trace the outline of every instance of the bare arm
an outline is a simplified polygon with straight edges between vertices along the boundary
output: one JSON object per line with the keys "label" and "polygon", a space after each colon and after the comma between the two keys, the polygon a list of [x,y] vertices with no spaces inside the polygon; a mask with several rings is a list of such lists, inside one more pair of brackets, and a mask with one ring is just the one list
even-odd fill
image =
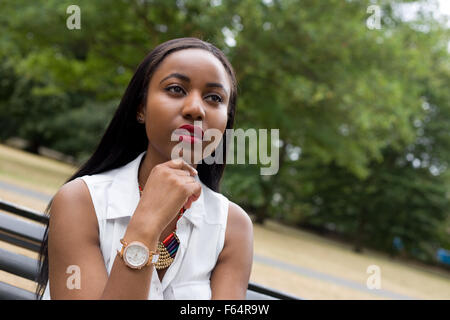
{"label": "bare arm", "polygon": [[[100,248],[98,224],[95,211],[89,191],[82,179],[76,179],[65,184],[54,197],[50,213],[49,238],[49,268],[50,294],[52,299],[148,299],[153,268],[145,267],[140,270],[128,268],[122,259],[117,255],[114,261],[109,278]],[[183,162],[172,160],[154,167],[146,183],[142,197],[128,225],[124,237],[126,241],[139,241],[143,243],[152,251],[156,251],[158,240],[162,231],[176,216],[182,205],[197,200],[201,191],[201,185],[189,174],[194,174],[193,169]],[[68,266],[75,266],[79,273],[81,284],[79,289],[68,286],[68,278],[75,275],[66,273]]]}
{"label": "bare arm", "polygon": [[211,280],[212,300],[232,299],[245,300],[249,280],[252,266],[253,256],[253,228],[252,221],[244,210],[234,203],[230,202],[229,207],[227,224],[224,247],[219,257],[216,265],[212,273]]}
{"label": "bare arm", "polygon": [[[147,299],[152,272],[152,268],[147,267],[140,270],[134,270],[127,267],[120,257],[116,256],[109,279],[100,248],[98,233],[98,223],[92,202],[87,187],[82,180],[74,180],[63,186],[55,196],[50,213],[49,240],[49,274],[51,299]],[[67,287],[67,280],[73,275],[66,273],[68,266],[78,266],[81,284],[79,289]],[[126,237],[143,242],[152,250],[156,249],[158,236],[155,232],[154,241],[149,241],[150,237],[143,239],[139,234],[127,229]]]}

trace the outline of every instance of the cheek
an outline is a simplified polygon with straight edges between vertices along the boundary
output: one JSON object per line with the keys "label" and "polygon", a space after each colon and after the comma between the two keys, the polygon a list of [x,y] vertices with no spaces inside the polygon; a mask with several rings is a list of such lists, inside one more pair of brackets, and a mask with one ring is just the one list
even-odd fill
{"label": "cheek", "polygon": [[228,117],[227,113],[227,109],[222,110],[217,112],[217,114],[215,115],[211,124],[211,127],[216,128],[222,132],[222,133],[225,131],[227,123]]}
{"label": "cheek", "polygon": [[148,117],[155,118],[163,119],[170,116],[170,111],[174,108],[173,103],[174,102],[170,103],[170,101],[166,98],[165,100],[164,96],[157,94],[153,94],[151,98],[148,98],[147,103],[147,110]]}
{"label": "cheek", "polygon": [[173,105],[166,100],[155,97],[147,100],[146,118],[149,129],[154,129],[152,134],[158,133],[162,133],[162,129],[167,128],[167,124],[172,122],[175,116],[176,111]]}
{"label": "cheek", "polygon": [[[209,127],[215,129],[210,132],[210,136],[214,136],[214,138],[208,138],[210,142],[205,143],[208,144],[212,144],[209,146],[215,149],[219,146],[222,137],[225,132],[228,118],[227,114],[227,110],[226,109],[222,112],[216,113],[213,120],[209,122]],[[218,135],[218,131],[220,131],[220,135]]]}
{"label": "cheek", "polygon": [[164,140],[164,135],[167,130],[167,122],[168,124],[167,116],[164,112],[160,112],[159,110],[152,109],[148,109],[146,119],[146,131],[148,139],[153,142],[160,141]]}

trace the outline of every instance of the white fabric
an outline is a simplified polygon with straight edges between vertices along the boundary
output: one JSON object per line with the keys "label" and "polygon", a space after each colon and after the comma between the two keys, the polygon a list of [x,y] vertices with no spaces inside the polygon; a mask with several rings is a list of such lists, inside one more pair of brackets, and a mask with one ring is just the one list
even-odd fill
{"label": "white fabric", "polygon": [[[171,299],[211,299],[210,277],[224,243],[229,201],[225,196],[212,190],[201,182],[197,175],[196,178],[202,186],[201,195],[183,215],[177,222],[177,234],[180,241],[180,245],[172,265],[167,270],[161,283],[154,265],[148,299],[152,300]],[[121,247],[120,239],[124,236],[129,221],[139,202],[138,177],[138,169],[142,158],[146,152],[145,150],[134,160],[119,168],[95,175],[86,175],[79,178],[84,180],[88,186],[98,220],[101,251],[109,275],[117,252]],[[48,283],[42,299],[50,299],[49,290],[49,283]]]}

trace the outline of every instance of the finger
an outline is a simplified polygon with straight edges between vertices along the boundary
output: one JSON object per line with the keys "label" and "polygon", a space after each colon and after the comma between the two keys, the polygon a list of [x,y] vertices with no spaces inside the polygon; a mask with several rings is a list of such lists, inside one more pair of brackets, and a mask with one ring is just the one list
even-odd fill
{"label": "finger", "polygon": [[196,169],[194,168],[183,159],[181,158],[176,158],[178,159],[171,160],[167,162],[167,164],[170,168],[177,169],[188,170],[191,174],[192,175],[197,175],[198,173]]}
{"label": "finger", "polygon": [[185,210],[190,209],[192,205],[192,200],[188,200],[184,206]]}
{"label": "finger", "polygon": [[191,207],[192,203],[198,200],[199,198],[199,193],[198,195],[196,194],[192,194],[192,195],[188,197],[188,199],[185,204],[184,207],[185,209],[189,209]]}
{"label": "finger", "polygon": [[188,192],[189,196],[194,196],[194,198],[198,199],[201,193],[201,185],[192,177],[195,181],[193,181],[187,182],[186,187],[188,188]]}
{"label": "finger", "polygon": [[179,177],[183,183],[189,184],[194,183],[198,182],[197,181],[194,177],[188,174],[188,175],[179,176]]}
{"label": "finger", "polygon": [[176,175],[181,176],[189,176],[187,177],[191,176],[191,172],[187,171],[188,170],[176,169],[172,169],[172,173],[173,171]]}
{"label": "finger", "polygon": [[191,196],[193,202],[194,201],[195,201],[199,199],[199,195],[195,195],[195,194]]}
{"label": "finger", "polygon": [[188,202],[192,203],[193,202],[197,201],[199,198],[200,197],[194,194],[192,195],[188,198]]}

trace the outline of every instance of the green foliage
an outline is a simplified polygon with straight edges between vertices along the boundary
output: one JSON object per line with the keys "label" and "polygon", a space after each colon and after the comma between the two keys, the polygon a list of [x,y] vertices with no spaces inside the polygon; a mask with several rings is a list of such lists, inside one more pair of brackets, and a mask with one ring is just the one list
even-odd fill
{"label": "green foliage", "polygon": [[[43,145],[75,156],[81,161],[87,158],[99,141],[137,65],[150,50],[161,42],[177,37],[194,36],[211,42],[224,51],[234,66],[239,81],[239,94],[235,128],[280,129],[281,148],[279,173],[264,178],[256,165],[228,165],[221,191],[256,216],[259,223],[270,217],[293,224],[331,229],[354,240],[357,251],[368,245],[396,254],[391,243],[396,236],[402,239],[405,253],[426,260],[433,260],[433,250],[438,247],[450,249],[449,236],[450,225],[448,211],[450,199],[448,164],[450,157],[450,100],[449,29],[429,16],[423,14],[415,21],[405,22],[396,16],[393,7],[403,1],[379,1],[383,11],[380,31],[366,28],[367,8],[374,1],[312,0],[282,0],[264,1],[246,0],[216,1],[198,0],[50,1],[3,0],[0,21],[3,30],[0,42],[0,140],[17,135],[32,141],[35,147]],[[68,30],[66,7],[76,3],[81,9],[81,30]]]}

